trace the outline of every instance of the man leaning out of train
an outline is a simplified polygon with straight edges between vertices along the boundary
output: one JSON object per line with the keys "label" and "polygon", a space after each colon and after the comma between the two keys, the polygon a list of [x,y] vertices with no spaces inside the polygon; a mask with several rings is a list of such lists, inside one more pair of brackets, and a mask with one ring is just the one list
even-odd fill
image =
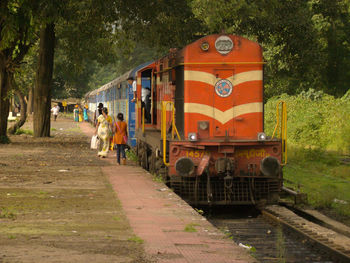
{"label": "man leaning out of train", "polygon": [[137,85],[136,80],[132,77],[130,77],[128,79],[127,78],[128,84],[132,86],[133,94],[133,100],[132,98],[131,102],[136,102],[136,97]]}
{"label": "man leaning out of train", "polygon": [[123,114],[122,113],[118,113],[117,117],[117,121],[114,123],[113,132],[115,132],[113,142],[115,146],[116,152],[117,161],[117,165],[120,165],[120,155],[122,155],[122,164],[124,165],[126,164],[126,160],[125,149],[127,142],[127,138],[128,134],[127,129],[127,124],[124,120]]}

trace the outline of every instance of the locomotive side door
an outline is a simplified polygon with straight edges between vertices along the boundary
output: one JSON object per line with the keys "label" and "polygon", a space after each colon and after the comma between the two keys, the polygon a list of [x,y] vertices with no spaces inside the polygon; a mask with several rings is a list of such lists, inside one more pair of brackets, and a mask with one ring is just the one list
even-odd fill
{"label": "locomotive side door", "polygon": [[235,125],[233,117],[233,108],[235,104],[234,88],[233,84],[234,70],[232,69],[215,69],[214,72],[215,79],[213,89],[213,114],[214,118],[213,122],[213,133],[214,137],[220,137],[235,136]]}

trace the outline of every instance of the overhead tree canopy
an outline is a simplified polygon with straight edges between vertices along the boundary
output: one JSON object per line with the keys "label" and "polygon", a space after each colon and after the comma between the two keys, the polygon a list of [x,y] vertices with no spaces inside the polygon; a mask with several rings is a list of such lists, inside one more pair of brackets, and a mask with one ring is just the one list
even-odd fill
{"label": "overhead tree canopy", "polygon": [[239,34],[258,41],[264,48],[264,56],[267,63],[265,78],[267,97],[287,92],[293,94],[312,88],[326,91],[334,95],[342,95],[347,91],[350,78],[350,44],[349,24],[350,12],[350,0],[336,0],[332,1],[324,0],[288,0],[284,1],[274,0],[218,0],[214,1],[200,0],[192,0],[191,4],[194,15],[209,27],[208,33],[216,33],[224,30],[228,33]]}
{"label": "overhead tree canopy", "polygon": [[36,24],[34,23],[31,10],[33,10],[33,5],[32,1],[26,1],[2,0],[0,3],[0,142],[8,142],[7,133],[7,119],[9,111],[9,92],[12,85],[13,88],[14,74],[19,67],[24,57],[36,40],[35,29],[36,31]]}
{"label": "overhead tree canopy", "polygon": [[[56,49],[53,73],[53,80],[49,77],[46,84],[47,93],[45,101],[50,102],[52,84],[54,97],[81,96],[87,91],[98,87],[140,63],[153,59],[173,47],[180,48],[206,34],[226,32],[241,35],[258,42],[262,45],[266,62],[264,83],[267,97],[286,92],[292,94],[312,88],[340,96],[349,89],[350,77],[350,0],[288,0],[284,1],[274,0],[180,0],[176,1],[156,0],[85,0],[81,1],[65,0],[60,1],[48,0],[1,0],[0,6],[0,136],[6,137],[8,106],[8,94],[11,78],[21,83],[20,74],[12,75],[17,71],[30,47],[35,43],[41,29],[53,24]],[[49,114],[44,122],[39,122],[37,126],[49,126]],[[48,105],[39,111],[47,110]]]}

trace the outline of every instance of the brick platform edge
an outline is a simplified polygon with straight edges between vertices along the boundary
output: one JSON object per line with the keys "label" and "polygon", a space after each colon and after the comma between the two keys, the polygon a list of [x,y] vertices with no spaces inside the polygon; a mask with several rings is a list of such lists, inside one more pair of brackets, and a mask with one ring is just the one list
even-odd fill
{"label": "brick platform edge", "polygon": [[[114,165],[110,166],[102,167],[102,170],[109,179],[120,201],[132,228],[136,236],[144,240],[145,252],[158,262],[165,263],[170,262],[183,263],[205,263],[214,262],[218,263],[235,262],[257,262],[254,258],[249,255],[247,251],[242,248],[237,246],[232,240],[225,238],[224,234],[217,229],[185,202],[162,183],[153,180],[153,176],[141,168],[136,166],[119,166]],[[93,133],[93,129],[91,125],[86,123],[81,123],[80,127],[83,132],[90,137]],[[115,164],[114,152],[105,160]]]}

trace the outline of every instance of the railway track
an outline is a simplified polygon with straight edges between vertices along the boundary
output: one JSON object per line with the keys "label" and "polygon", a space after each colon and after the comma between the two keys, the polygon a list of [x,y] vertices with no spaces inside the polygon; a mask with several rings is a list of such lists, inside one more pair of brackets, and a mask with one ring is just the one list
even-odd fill
{"label": "railway track", "polygon": [[282,225],[284,227],[297,233],[308,240],[309,243],[312,243],[328,254],[329,254],[332,259],[337,262],[350,262],[350,238],[342,233],[336,231],[328,228],[315,222],[308,220],[304,217],[298,215],[289,209],[285,207],[281,206],[267,206],[262,212],[263,217],[267,219]]}
{"label": "railway track", "polygon": [[232,210],[211,211],[206,218],[217,227],[221,229],[231,238],[237,243],[246,248],[251,247],[250,252],[261,262],[316,262],[320,263],[343,262],[350,262],[350,238],[347,236],[308,220],[285,207],[281,206],[268,206],[261,212],[251,209],[239,210],[239,208]]}

